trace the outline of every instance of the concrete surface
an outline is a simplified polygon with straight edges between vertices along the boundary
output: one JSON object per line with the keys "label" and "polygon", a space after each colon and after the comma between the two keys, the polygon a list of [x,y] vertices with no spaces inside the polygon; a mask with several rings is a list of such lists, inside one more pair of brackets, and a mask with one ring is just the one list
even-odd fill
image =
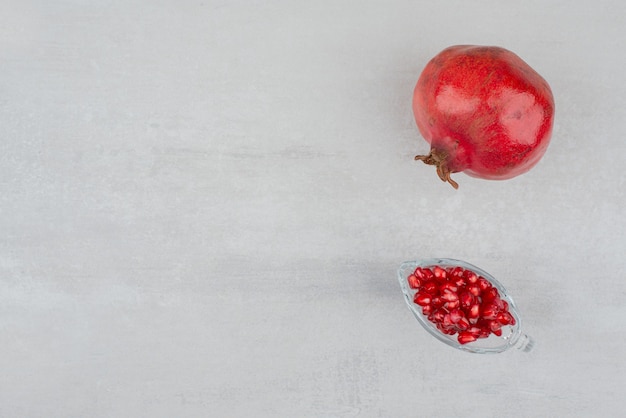
{"label": "concrete surface", "polygon": [[[626,174],[625,3],[616,1],[317,1],[107,0],[15,1],[0,1],[0,417],[472,417],[621,416],[624,412],[626,321]],[[446,46],[459,43],[501,45],[518,53],[551,83],[558,107],[554,136],[545,158],[530,173],[505,182],[489,182],[457,174],[458,192],[438,180],[433,169],[411,160],[428,149],[415,127],[410,106],[414,83],[427,60]],[[514,350],[492,357],[460,353],[440,343],[422,330],[405,306],[395,275],[400,262],[423,257],[457,257],[484,268],[509,287],[538,346],[529,354]]]}

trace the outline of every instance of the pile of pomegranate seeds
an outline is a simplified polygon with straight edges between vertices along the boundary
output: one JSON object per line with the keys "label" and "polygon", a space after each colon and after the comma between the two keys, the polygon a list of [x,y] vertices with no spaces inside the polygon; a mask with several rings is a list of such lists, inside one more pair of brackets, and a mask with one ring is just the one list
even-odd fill
{"label": "pile of pomegranate seeds", "polygon": [[497,336],[502,336],[502,326],[515,325],[515,320],[509,311],[509,306],[506,300],[502,300],[498,291],[488,280],[472,271],[459,267],[418,267],[407,279],[410,287],[415,290],[414,303],[422,307],[422,312],[443,334],[454,335],[458,333],[458,341],[462,344],[473,342],[480,338],[487,338],[492,333]]}

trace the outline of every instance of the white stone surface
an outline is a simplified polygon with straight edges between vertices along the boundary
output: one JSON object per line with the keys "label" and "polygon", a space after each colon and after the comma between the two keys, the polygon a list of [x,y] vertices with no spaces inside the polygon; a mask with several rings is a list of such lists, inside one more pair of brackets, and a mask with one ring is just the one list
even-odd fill
{"label": "white stone surface", "polygon": [[[375,1],[3,0],[0,9],[0,417],[477,417],[620,416],[626,384],[626,226],[625,221],[626,103],[624,31],[625,3],[617,1]],[[488,182],[457,174],[458,192],[438,180],[433,169],[411,161],[413,156],[429,149],[416,130],[410,106],[413,85],[427,60],[446,46],[462,43],[501,45],[518,53],[551,83],[558,107],[553,142],[541,163],[528,174],[505,182]],[[406,309],[395,275],[402,260],[439,256],[461,258],[492,272],[514,295],[537,346],[529,355],[515,350],[492,357],[457,352],[428,336]]]}

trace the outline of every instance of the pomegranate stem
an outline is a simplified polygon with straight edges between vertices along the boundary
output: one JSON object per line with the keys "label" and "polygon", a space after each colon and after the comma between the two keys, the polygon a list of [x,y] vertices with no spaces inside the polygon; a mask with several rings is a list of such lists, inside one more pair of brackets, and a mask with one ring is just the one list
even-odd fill
{"label": "pomegranate stem", "polygon": [[417,161],[422,161],[426,164],[436,166],[437,173],[440,179],[445,182],[448,182],[453,188],[458,189],[458,183],[453,180],[450,176],[451,172],[447,164],[447,158],[448,154],[444,151],[432,149],[428,155],[418,155],[413,158]]}

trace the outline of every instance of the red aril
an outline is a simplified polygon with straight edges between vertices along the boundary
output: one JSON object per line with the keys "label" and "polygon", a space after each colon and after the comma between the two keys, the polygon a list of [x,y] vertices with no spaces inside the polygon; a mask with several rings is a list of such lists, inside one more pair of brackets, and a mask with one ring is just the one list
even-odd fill
{"label": "red aril", "polygon": [[412,289],[416,289],[420,287],[422,282],[415,274],[413,274],[408,277],[408,281],[409,285]]}
{"label": "red aril", "polygon": [[476,303],[476,304],[473,305],[468,308],[467,313],[468,318],[472,319],[476,319],[479,318],[480,314],[480,305]]}
{"label": "red aril", "polygon": [[436,282],[432,280],[431,280],[424,283],[422,288],[426,291],[432,294],[433,294],[438,291],[437,290],[438,286]]}
{"label": "red aril", "polygon": [[444,306],[446,309],[450,309],[449,310],[458,308],[460,306],[460,302],[457,300],[453,300],[455,301],[450,301],[445,303]]}
{"label": "red aril", "polygon": [[509,312],[505,311],[501,311],[503,312],[499,312],[496,316],[496,320],[502,324],[505,325],[515,325],[515,320],[512,315]]}
{"label": "red aril", "polygon": [[463,276],[463,272],[464,272],[463,268],[459,267],[449,268],[449,276],[453,278],[453,279],[462,278]]}
{"label": "red aril", "polygon": [[460,303],[461,307],[465,308],[469,308],[474,302],[474,296],[470,293],[467,291],[463,291],[459,296]]}
{"label": "red aril", "polygon": [[459,333],[458,339],[459,343],[464,344],[466,344],[477,340],[479,336],[475,333],[470,331],[463,331]]}
{"label": "red aril", "polygon": [[472,295],[475,296],[479,296],[481,292],[481,289],[479,285],[477,284],[471,284],[467,287],[467,291]]}
{"label": "red aril", "polygon": [[436,296],[432,298],[431,304],[433,307],[434,308],[438,308],[442,306],[445,302],[438,296]]}
{"label": "red aril", "polygon": [[481,296],[484,303],[485,302],[490,302],[494,301],[499,300],[499,293],[497,289],[492,287],[484,291],[483,291]]}
{"label": "red aril", "polygon": [[416,291],[413,297],[413,302],[422,307],[422,314],[441,332],[447,335],[453,335],[458,334],[457,339],[462,345],[493,334],[498,336],[502,335],[502,327],[516,324],[515,320],[508,309],[509,305],[501,297],[497,288],[493,286],[487,279],[461,267],[443,269],[440,265],[430,267],[419,267],[413,272],[407,276],[407,281],[411,289]]}
{"label": "red aril", "polygon": [[435,266],[432,270],[435,277],[435,278],[440,279],[438,280],[445,279],[447,276],[447,272],[445,269],[438,266]]}
{"label": "red aril", "polygon": [[[449,291],[450,292],[457,292],[458,288],[458,286],[456,283],[452,282],[444,282],[440,287],[440,291],[443,292]],[[463,285],[463,284],[464,283],[460,284]]]}
{"label": "red aril", "polygon": [[447,291],[441,295],[440,298],[446,302],[454,302],[458,300],[458,296],[457,293],[451,291]]}
{"label": "red aril", "polygon": [[429,294],[425,292],[419,292],[415,295],[414,300],[414,301],[417,305],[424,306],[428,305],[430,304],[432,300],[432,296]]}
{"label": "red aril", "polygon": [[487,338],[492,333],[489,327],[482,327],[480,331],[478,337],[479,338]]}
{"label": "red aril", "polygon": [[463,331],[469,328],[470,327],[470,323],[469,320],[464,317],[460,319],[456,324],[458,330]]}
{"label": "red aril", "polygon": [[465,278],[467,283],[474,284],[478,281],[478,275],[472,271],[470,270],[465,270],[464,274],[463,272],[463,277]]}
{"label": "red aril", "polygon": [[463,318],[464,318],[464,314],[461,310],[457,308],[450,311],[450,318],[452,322],[456,324],[457,323]]}
{"label": "red aril", "polygon": [[487,305],[483,307],[481,311],[481,315],[483,319],[491,320],[496,319],[497,316],[499,312],[496,306],[492,304],[487,304]]}
{"label": "red aril", "polygon": [[489,326],[491,331],[494,332],[501,330],[502,326],[498,321],[492,320],[493,321],[489,321]]}
{"label": "red aril", "polygon": [[458,184],[450,178],[450,173],[463,172],[473,177],[495,180],[508,179],[525,173],[538,163],[548,147],[552,131],[554,115],[554,101],[550,87],[542,77],[517,55],[503,48],[492,46],[457,45],[447,48],[430,60],[421,74],[415,88],[413,98],[413,111],[420,133],[431,146],[429,155],[416,155],[415,159],[436,166],[439,177],[458,189]]}
{"label": "red aril", "polygon": [[490,288],[492,287],[490,282],[483,277],[479,276],[477,283],[480,288],[481,291],[485,291]]}
{"label": "red aril", "polygon": [[414,275],[419,279],[422,281],[427,280],[428,278],[425,272],[422,268],[418,267],[419,268],[416,268],[413,274]]}

